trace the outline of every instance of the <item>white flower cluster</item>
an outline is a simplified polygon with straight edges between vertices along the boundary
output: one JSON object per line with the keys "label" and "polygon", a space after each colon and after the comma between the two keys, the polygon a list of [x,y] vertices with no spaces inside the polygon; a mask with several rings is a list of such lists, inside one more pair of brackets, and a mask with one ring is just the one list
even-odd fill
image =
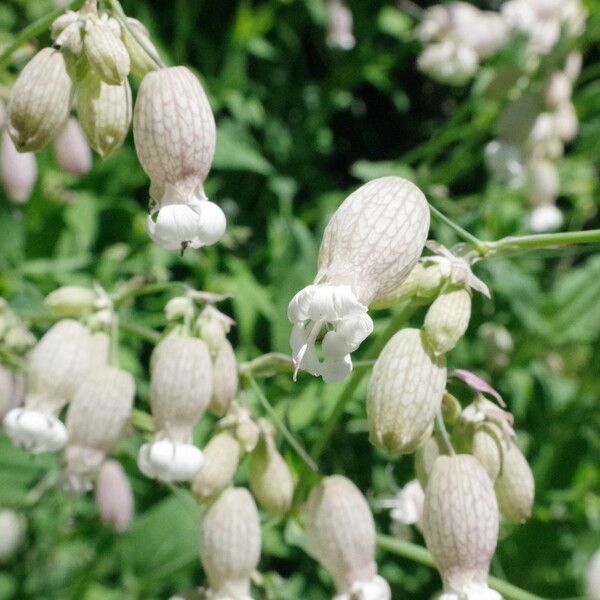
{"label": "white flower cluster", "polygon": [[527,197],[534,208],[529,218],[529,227],[534,233],[558,229],[562,223],[562,212],[555,206],[560,190],[558,166],[564,152],[564,146],[576,137],[578,129],[578,120],[575,108],[571,100],[573,86],[581,67],[581,54],[573,53],[568,56],[562,69],[554,72],[542,83],[539,93],[525,93],[507,107],[501,117],[498,138],[486,146],[485,154],[488,168],[498,180],[512,187],[524,186]]}
{"label": "white flower cluster", "polygon": [[424,13],[422,21],[417,30],[417,36],[426,45],[417,62],[420,70],[439,82],[455,85],[462,85],[472,78],[479,68],[480,61],[494,54],[508,40],[508,29],[503,19],[498,13],[482,10],[466,2],[459,1],[430,7]]}

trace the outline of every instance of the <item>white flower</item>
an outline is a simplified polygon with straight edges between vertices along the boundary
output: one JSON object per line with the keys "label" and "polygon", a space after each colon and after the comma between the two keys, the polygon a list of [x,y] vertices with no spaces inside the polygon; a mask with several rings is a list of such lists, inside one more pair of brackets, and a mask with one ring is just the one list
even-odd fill
{"label": "white flower", "polygon": [[502,600],[502,596],[494,590],[490,589],[486,584],[472,582],[467,584],[458,592],[447,592],[442,594],[439,598],[439,600]]}
{"label": "white flower", "polygon": [[476,73],[479,66],[479,58],[476,51],[467,45],[451,39],[446,39],[440,42],[428,45],[419,57],[417,63],[420,70],[439,82],[454,85],[463,85]]}
{"label": "white flower", "polygon": [[193,197],[188,200],[184,199],[173,185],[167,183],[159,208],[151,213],[147,219],[147,229],[152,240],[164,247],[173,250],[190,247],[195,249],[216,243],[224,234],[226,227],[226,218],[222,210],[214,203],[202,197],[200,199]]}
{"label": "white flower", "polygon": [[[330,383],[343,379],[352,369],[350,355],[373,330],[373,323],[367,312],[367,307],[359,302],[349,286],[322,284],[308,286],[296,294],[290,303],[287,316],[294,325],[291,337],[291,342],[294,364],[296,373],[301,368],[314,375],[322,376],[325,382]],[[323,361],[318,359],[315,342],[323,330],[327,331],[321,343],[325,357]]]}
{"label": "white flower", "polygon": [[52,414],[25,408],[17,408],[10,411],[4,419],[4,427],[7,434],[15,444],[33,453],[52,452],[59,450],[66,445],[68,437],[67,430],[60,420]]}
{"label": "white flower", "polygon": [[413,525],[419,522],[422,516],[424,499],[424,492],[419,481],[415,479],[409,482],[397,492],[391,503],[392,507],[390,514],[392,520],[409,525]]}
{"label": "white flower", "polygon": [[591,600],[600,600],[600,550],[597,550],[590,560],[586,574],[586,590],[587,594]]}
{"label": "white flower", "polygon": [[191,480],[199,472],[203,464],[203,455],[201,450],[190,444],[179,443],[165,439],[145,444],[141,447],[138,458],[138,465],[142,473],[150,478],[166,482]]}
{"label": "white flower", "polygon": [[389,585],[385,579],[376,574],[372,579],[363,581],[356,581],[352,583],[349,592],[336,595],[333,600],[391,600],[391,591]]}
{"label": "white flower", "polygon": [[342,50],[351,50],[355,45],[356,41],[353,32],[353,16],[351,10],[340,0],[329,0],[327,8],[328,10],[328,23],[327,44],[333,48],[338,48]]}
{"label": "white flower", "polygon": [[535,233],[541,233],[549,231],[553,231],[559,229],[563,222],[563,216],[561,211],[554,203],[535,207],[529,216],[528,228]]}

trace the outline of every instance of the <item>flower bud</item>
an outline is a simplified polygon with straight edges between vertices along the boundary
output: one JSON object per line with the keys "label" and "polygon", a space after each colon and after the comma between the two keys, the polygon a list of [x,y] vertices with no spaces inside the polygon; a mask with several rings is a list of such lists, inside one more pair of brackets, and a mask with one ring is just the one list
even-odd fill
{"label": "flower bud", "polygon": [[17,151],[11,138],[7,132],[2,132],[0,143],[0,180],[2,181],[5,192],[9,200],[16,203],[24,203],[28,201],[37,179],[37,165],[34,153],[26,152],[21,153]]}
{"label": "flower bud", "polygon": [[444,447],[443,443],[437,434],[433,434],[415,450],[414,463],[415,473],[423,489],[425,489],[432,469],[435,462],[439,456],[444,454]]}
{"label": "flower bud", "polygon": [[87,174],[91,170],[92,164],[92,160],[91,151],[82,129],[76,118],[69,118],[65,126],[54,141],[54,154],[56,162],[62,170],[73,175],[79,176]]}
{"label": "flower bud", "polygon": [[102,523],[109,527],[118,533],[122,533],[128,529],[134,514],[134,499],[130,483],[125,472],[119,462],[112,460],[107,460],[101,466],[96,485],[95,494],[95,501]]}
{"label": "flower bud", "polygon": [[328,46],[342,50],[351,50],[355,45],[356,41],[353,32],[353,17],[352,12],[342,0],[329,0],[327,4],[328,22],[327,42]]}
{"label": "flower bud", "polygon": [[168,321],[184,320],[193,317],[195,309],[192,299],[186,296],[177,296],[168,301],[164,308],[165,316]]}
{"label": "flower bud", "polygon": [[283,516],[288,512],[291,506],[294,492],[294,483],[292,474],[286,462],[278,451],[271,436],[266,436],[261,440],[250,456],[249,471],[249,480],[251,491],[261,507],[266,511],[275,516]]}
{"label": "flower bud", "polygon": [[425,492],[422,525],[425,540],[444,582],[445,597],[451,600],[467,597],[492,599],[501,597],[487,588],[487,576],[491,560],[495,550],[498,536],[498,508],[491,481],[483,468],[475,458],[469,455],[439,456],[434,465]]}
{"label": "flower bud", "polygon": [[250,493],[244,488],[229,488],[224,491],[205,513],[200,531],[199,542],[201,560],[212,592],[215,598],[229,598],[233,600],[247,600],[250,592],[250,577],[258,565],[261,549],[261,531],[258,511]]}
{"label": "flower bud", "polygon": [[348,479],[342,476],[335,475],[325,478],[311,490],[306,507],[306,537],[310,552],[330,573],[335,583],[338,593],[345,594],[351,592],[361,599],[360,592],[366,592],[365,588],[374,587],[364,598],[382,600],[392,598],[387,582],[377,575],[377,566],[374,559],[375,545],[375,523],[366,500],[358,488]]}
{"label": "flower bud", "polygon": [[204,500],[218,494],[231,484],[239,463],[241,450],[239,442],[228,432],[224,431],[214,436],[208,443],[204,449],[204,464],[194,480],[192,490],[199,499]]}
{"label": "flower bud", "polygon": [[561,71],[557,71],[550,76],[547,86],[545,100],[548,108],[555,109],[564,103],[570,101],[572,94],[572,81],[566,73]]}
{"label": "flower bud", "polygon": [[25,393],[25,379],[24,375],[5,366],[0,363],[0,422],[2,422],[3,417],[12,409],[21,405],[23,401]]}
{"label": "flower bud", "polygon": [[94,309],[97,298],[96,293],[91,289],[79,286],[63,286],[58,288],[46,296],[44,303],[54,314],[64,317],[71,317],[78,318],[90,314]]}
{"label": "flower bud", "polygon": [[202,185],[210,169],[215,149],[216,129],[213,114],[202,85],[189,69],[182,67],[171,67],[148,73],[141,83],[134,112],[134,141],[140,163],[151,180],[163,184],[169,183],[175,186],[186,200]]}
{"label": "flower bud", "polygon": [[0,511],[0,564],[8,562],[18,549],[24,540],[26,527],[26,523],[24,517],[12,510],[5,509]]}
{"label": "flower bud", "polygon": [[209,351],[201,340],[186,336],[174,335],[160,352],[152,369],[150,402],[156,430],[155,441],[150,444],[144,444],[140,450],[138,464],[140,469],[146,476],[165,481],[182,481],[192,479],[202,466],[202,452],[192,444],[192,433],[195,425],[207,408],[212,392],[212,368]]}
{"label": "flower bud", "polygon": [[467,329],[471,314],[471,292],[464,288],[447,290],[435,299],[425,317],[423,329],[423,336],[435,355],[445,354],[454,348]]}
{"label": "flower bud", "polygon": [[136,19],[128,17],[127,20],[128,28],[123,28],[122,33],[123,42],[128,52],[131,63],[131,74],[138,79],[141,80],[149,73],[158,69],[157,63],[149,56],[147,51],[143,48],[129,31],[130,27],[143,41],[146,48],[158,58],[159,54],[156,48],[151,41],[147,30],[143,24]]}
{"label": "flower bud", "polygon": [[93,369],[78,388],[69,407],[66,418],[66,425],[69,435],[69,445],[66,451],[68,488],[75,493],[82,492],[91,487],[91,478],[97,471],[106,456],[118,441],[129,418],[133,404],[135,389],[134,380],[130,373],[112,366],[104,365]]}
{"label": "flower bud", "polygon": [[425,436],[429,434],[435,415],[440,408],[446,381],[445,360],[443,356],[435,357],[424,342],[422,332],[416,329],[403,329],[395,334],[388,342],[375,363],[368,390],[367,403],[367,414],[369,422],[371,443],[391,454],[408,453],[413,452],[422,442]]}
{"label": "flower bud", "polygon": [[83,50],[83,40],[82,31],[84,26],[84,22],[80,17],[79,13],[72,11],[68,11],[57,18],[52,24],[50,29],[51,33],[51,37],[54,41],[52,47],[64,53],[69,59],[73,58],[76,60],[80,55]]}
{"label": "flower bud", "polygon": [[503,436],[501,431],[491,423],[487,423],[485,427],[479,427],[473,432],[471,454],[481,463],[492,482],[495,482],[501,472],[503,459],[503,453],[504,449],[502,443]]}
{"label": "flower bud", "polygon": [[129,129],[132,113],[132,104],[131,91],[127,78],[119,85],[106,84],[91,71],[78,83],[77,98],[77,110],[81,126],[91,147],[103,158],[107,158],[113,154],[121,147]]}
{"label": "flower bud", "polygon": [[237,363],[235,354],[229,341],[225,339],[216,353],[213,359],[213,391],[209,408],[212,413],[218,416],[224,415],[227,411],[232,401],[235,397],[238,391],[239,380]]}
{"label": "flower bud", "polygon": [[468,82],[475,74],[479,67],[479,58],[477,52],[467,45],[448,38],[436,43],[428,44],[417,60],[417,66],[421,71],[440,83],[459,86]]}
{"label": "flower bud", "polygon": [[590,600],[600,600],[600,550],[597,550],[591,559],[587,568],[586,577],[586,593]]}
{"label": "flower bud", "polygon": [[71,104],[73,86],[62,53],[52,48],[44,48],[35,55],[22,71],[12,89],[8,110],[8,130],[18,152],[39,150],[57,135],[67,120]]}
{"label": "flower bud", "polygon": [[56,416],[57,412],[70,401],[89,370],[91,361],[92,347],[91,336],[87,328],[75,320],[63,319],[49,329],[32,351],[30,355],[27,381],[28,389],[24,407],[11,410],[5,417],[4,426],[7,434],[15,444],[35,453],[55,451],[65,446],[67,439],[67,430]]}
{"label": "flower bud", "polygon": [[516,522],[525,522],[531,515],[534,500],[535,484],[532,472],[526,459],[517,446],[512,442],[508,449],[503,452],[502,470],[495,483],[495,491],[500,511],[506,518]]}
{"label": "flower bud", "polygon": [[98,77],[108,84],[113,85],[120,85],[130,72],[130,59],[126,47],[119,37],[115,34],[107,21],[91,16],[86,25],[86,33],[84,39],[84,49],[88,62]]}

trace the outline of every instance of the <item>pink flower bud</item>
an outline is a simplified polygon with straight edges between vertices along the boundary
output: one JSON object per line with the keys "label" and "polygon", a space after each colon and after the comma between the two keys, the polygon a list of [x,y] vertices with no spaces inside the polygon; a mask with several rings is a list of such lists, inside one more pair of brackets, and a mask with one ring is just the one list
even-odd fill
{"label": "pink flower bud", "polygon": [[134,498],[128,478],[120,463],[114,460],[106,460],[100,469],[96,485],[95,496],[96,505],[102,522],[120,534],[127,530],[133,517],[134,509]]}
{"label": "pink flower bud", "polygon": [[69,118],[65,126],[54,141],[54,153],[57,164],[66,172],[78,176],[86,174],[90,171],[92,164],[92,157],[90,148],[79,122],[74,118]]}
{"label": "pink flower bud", "polygon": [[37,164],[34,154],[27,152],[19,153],[7,132],[1,133],[0,150],[0,180],[2,181],[5,192],[8,198],[15,203],[24,203],[28,201],[37,179]]}

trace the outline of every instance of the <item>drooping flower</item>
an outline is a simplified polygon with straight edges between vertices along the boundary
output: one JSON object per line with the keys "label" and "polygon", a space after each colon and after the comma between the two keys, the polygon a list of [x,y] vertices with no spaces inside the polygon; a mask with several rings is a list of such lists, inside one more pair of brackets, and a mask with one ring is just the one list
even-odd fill
{"label": "drooping flower", "polygon": [[15,444],[35,453],[55,451],[65,446],[68,437],[67,430],[57,416],[58,411],[70,401],[89,370],[92,359],[92,343],[90,331],[79,322],[69,319],[63,319],[50,328],[31,352],[27,380],[27,392],[24,407],[11,410],[4,419],[4,427],[7,434]]}
{"label": "drooping flower", "polygon": [[26,523],[25,518],[21,514],[9,509],[4,509],[0,511],[0,564],[7,562],[12,557],[22,544],[24,540],[26,528]]}
{"label": "drooping flower", "polygon": [[114,460],[107,460],[101,465],[95,488],[95,503],[102,522],[116,532],[121,533],[127,530],[133,517],[134,509],[134,496],[128,478],[120,463]]}
{"label": "drooping flower", "polygon": [[312,489],[306,505],[306,535],[309,548],[314,557],[329,571],[335,583],[338,593],[335,600],[350,600],[357,597],[363,600],[390,600],[391,594],[389,586],[385,580],[377,574],[377,566],[374,559],[375,545],[375,527],[374,520],[366,500],[357,487],[348,478],[336,475],[324,479]]}
{"label": "drooping flower", "polygon": [[26,203],[29,199],[37,179],[37,163],[34,154],[30,152],[18,152],[7,131],[0,132],[0,179],[8,199],[15,203],[19,204]]}
{"label": "drooping flower", "polygon": [[141,84],[134,112],[134,139],[137,153],[141,164],[151,181],[151,195],[153,203],[148,221],[148,231],[153,240],[167,248],[184,250],[189,246],[195,248],[216,243],[223,235],[226,223],[224,214],[217,205],[207,200],[203,187],[213,159],[216,137],[216,128],[211,108],[203,88],[197,78],[186,67],[170,67],[147,73]]}
{"label": "drooping flower", "polygon": [[261,550],[261,530],[258,512],[251,494],[244,488],[229,488],[222,492],[206,512],[201,524],[199,545],[202,564],[210,585],[209,598],[225,600],[252,600],[250,596],[250,579],[259,562]]}
{"label": "drooping flower", "polygon": [[78,176],[84,175],[90,171],[92,164],[92,157],[90,148],[79,122],[74,118],[69,118],[66,123],[63,129],[58,135],[53,144],[54,154],[57,163],[63,171]]}
{"label": "drooping flower", "polygon": [[[289,304],[288,317],[294,325],[291,337],[292,351],[296,370],[303,369],[330,382],[342,380],[352,368],[350,355],[371,332],[373,327],[372,321],[367,313],[369,305],[383,303],[405,279],[417,261],[423,249],[429,226],[429,208],[424,195],[413,183],[399,177],[384,177],[367,183],[350,195],[333,214],[325,230],[319,254],[318,272],[314,282],[296,294]],[[320,360],[314,344],[323,335],[324,360]]]}
{"label": "drooping flower", "polygon": [[500,600],[502,596],[487,587],[487,576],[490,563],[496,547],[498,536],[498,507],[492,483],[484,469],[474,457],[460,454],[453,456],[440,456],[435,462],[426,487],[422,521],[422,528],[426,543],[440,572],[444,585],[443,600]]}
{"label": "drooping flower", "polygon": [[143,445],[139,451],[138,466],[146,476],[163,481],[184,481],[193,479],[203,465],[203,454],[192,442],[193,428],[208,406],[212,392],[212,367],[209,353],[204,343],[199,339],[183,335],[171,334],[163,341],[151,371],[151,390],[150,399],[152,414],[156,427],[154,441]]}

